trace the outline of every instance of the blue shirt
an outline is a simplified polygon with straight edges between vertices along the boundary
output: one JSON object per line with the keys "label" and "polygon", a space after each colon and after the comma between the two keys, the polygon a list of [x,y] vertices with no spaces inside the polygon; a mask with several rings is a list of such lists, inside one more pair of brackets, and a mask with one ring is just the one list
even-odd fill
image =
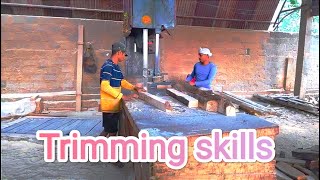
{"label": "blue shirt", "polygon": [[214,78],[217,72],[217,66],[214,64],[210,62],[208,65],[203,65],[199,62],[195,64],[192,72],[191,75],[186,78],[187,83],[188,82],[191,81],[194,77],[196,78],[195,85],[195,86],[200,87],[211,89],[211,85]]}
{"label": "blue shirt", "polygon": [[106,80],[110,81],[110,86],[115,87],[120,87],[121,85],[121,80],[124,78],[120,68],[119,65],[112,63],[114,62],[110,59],[109,59],[102,65],[100,73],[100,84],[102,80]]}

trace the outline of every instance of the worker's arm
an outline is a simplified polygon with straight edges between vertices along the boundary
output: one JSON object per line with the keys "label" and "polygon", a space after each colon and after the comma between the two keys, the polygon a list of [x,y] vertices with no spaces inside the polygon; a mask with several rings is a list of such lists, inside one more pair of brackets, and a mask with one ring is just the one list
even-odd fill
{"label": "worker's arm", "polygon": [[210,70],[209,74],[207,79],[202,81],[196,81],[195,84],[197,86],[205,86],[211,83],[215,77],[217,72],[217,67],[215,66],[213,66]]}
{"label": "worker's arm", "polygon": [[186,81],[188,82],[192,80],[194,78],[195,74],[195,64],[193,70],[191,74],[187,76]]}
{"label": "worker's arm", "polygon": [[121,82],[121,87],[127,89],[128,90],[132,90],[130,91],[134,90],[135,86],[128,82],[127,80],[123,79]]}
{"label": "worker's arm", "polygon": [[119,92],[116,90],[111,86],[110,85],[110,81],[106,80],[102,80],[101,85],[101,90],[105,92],[110,95],[116,99],[121,99],[123,95],[121,92]]}
{"label": "worker's arm", "polygon": [[110,80],[112,76],[112,66],[108,65],[106,65],[100,70],[102,71],[101,74],[101,91],[102,91],[110,95],[115,98],[120,99],[122,98],[123,94],[120,92],[119,92],[110,85]]}

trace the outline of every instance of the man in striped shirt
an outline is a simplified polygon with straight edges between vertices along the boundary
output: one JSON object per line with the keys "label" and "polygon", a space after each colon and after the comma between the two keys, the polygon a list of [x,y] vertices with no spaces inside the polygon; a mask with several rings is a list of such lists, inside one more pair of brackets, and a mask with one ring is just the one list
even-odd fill
{"label": "man in striped shirt", "polygon": [[129,100],[133,97],[137,97],[137,94],[126,96],[121,93],[121,88],[123,88],[137,92],[140,91],[145,91],[141,88],[133,85],[124,79],[123,75],[119,66],[118,63],[124,61],[127,55],[126,52],[126,48],[124,44],[119,42],[112,45],[112,54],[111,58],[105,61],[101,68],[100,75],[100,83],[101,87],[100,92],[100,101],[101,109],[103,116],[103,123],[104,131],[100,135],[109,137],[110,136],[115,136],[118,130],[118,122],[120,118],[120,105],[121,99],[125,100]]}

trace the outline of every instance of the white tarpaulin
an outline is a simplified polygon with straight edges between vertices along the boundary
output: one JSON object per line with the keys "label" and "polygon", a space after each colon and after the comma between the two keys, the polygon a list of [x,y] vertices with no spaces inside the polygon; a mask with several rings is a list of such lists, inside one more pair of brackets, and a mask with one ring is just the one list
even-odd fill
{"label": "white tarpaulin", "polygon": [[23,116],[28,114],[34,112],[36,108],[36,104],[34,100],[31,100],[31,98],[25,98],[18,101],[12,102],[1,102],[1,118],[6,118],[14,116]]}

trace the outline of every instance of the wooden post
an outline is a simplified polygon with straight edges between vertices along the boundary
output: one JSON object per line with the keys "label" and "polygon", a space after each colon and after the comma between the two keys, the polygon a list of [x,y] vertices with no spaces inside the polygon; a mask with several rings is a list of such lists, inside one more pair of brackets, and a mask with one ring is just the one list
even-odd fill
{"label": "wooden post", "polygon": [[311,37],[312,19],[311,8],[312,4],[312,0],[302,0],[302,7],[304,4],[304,6],[301,10],[300,26],[299,35],[298,52],[297,56],[296,69],[295,79],[294,90],[294,94],[295,96],[299,96],[300,99],[303,99],[305,95],[306,90],[307,74],[307,70],[305,66],[310,59],[310,53]]}
{"label": "wooden post", "polygon": [[285,76],[284,81],[284,89],[287,91],[289,91],[294,88],[295,74],[295,68],[296,68],[294,63],[295,63],[294,59],[292,58],[286,58]]}
{"label": "wooden post", "polygon": [[82,84],[82,73],[83,67],[82,69],[83,61],[83,25],[79,25],[78,28],[78,46],[77,63],[77,72],[76,89],[76,111],[79,112],[81,111],[81,96],[82,92],[81,88]]}

